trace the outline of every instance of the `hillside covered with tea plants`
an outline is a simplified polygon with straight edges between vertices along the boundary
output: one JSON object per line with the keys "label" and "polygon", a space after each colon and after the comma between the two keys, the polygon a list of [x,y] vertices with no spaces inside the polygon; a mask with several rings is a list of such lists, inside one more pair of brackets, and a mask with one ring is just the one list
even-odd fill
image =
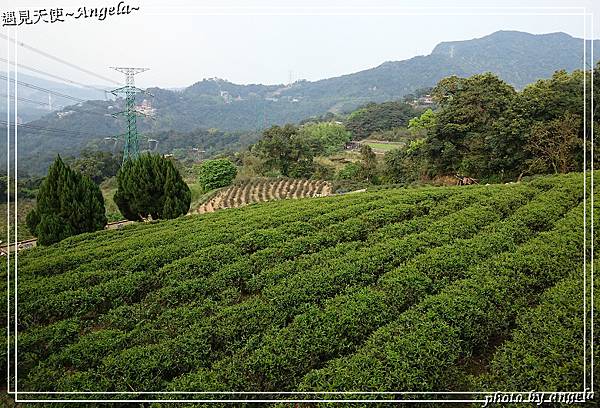
{"label": "hillside covered with tea plants", "polygon": [[[19,391],[321,391],[582,390],[583,354],[583,203],[582,174],[574,173],[507,185],[397,189],[329,197],[279,201],[74,236],[50,247],[31,249],[19,255],[18,313]],[[6,345],[2,346],[2,364],[6,361]]]}
{"label": "hillside covered with tea plants", "polygon": [[214,195],[192,212],[201,214],[227,208],[235,208],[254,203],[282,199],[291,199],[326,196],[330,195],[332,189],[331,184],[323,180],[293,179],[279,178],[281,179],[260,179],[246,180],[235,184],[226,188],[215,191]]}

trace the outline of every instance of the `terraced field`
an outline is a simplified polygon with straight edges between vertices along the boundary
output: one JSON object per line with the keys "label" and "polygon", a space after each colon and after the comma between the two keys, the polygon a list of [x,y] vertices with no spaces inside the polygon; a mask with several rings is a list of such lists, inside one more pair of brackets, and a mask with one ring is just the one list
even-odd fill
{"label": "terraced field", "polygon": [[[546,390],[582,389],[582,329],[583,207],[582,174],[569,174],[510,185],[402,189],[299,200],[287,200],[78,236],[50,247],[33,249],[19,256],[19,389],[23,391],[347,391]],[[129,394],[120,398],[142,397]]]}
{"label": "terraced field", "polygon": [[219,209],[240,207],[248,204],[281,199],[315,197],[326,196],[331,194],[331,184],[322,180],[290,179],[283,179],[256,179],[235,184],[218,192],[210,199],[193,212],[200,214],[215,211]]}

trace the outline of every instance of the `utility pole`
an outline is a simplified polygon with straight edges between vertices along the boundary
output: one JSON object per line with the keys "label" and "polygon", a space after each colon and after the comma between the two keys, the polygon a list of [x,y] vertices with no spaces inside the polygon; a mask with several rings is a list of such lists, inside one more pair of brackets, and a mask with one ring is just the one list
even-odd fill
{"label": "utility pole", "polygon": [[123,157],[123,163],[131,158],[134,159],[139,157],[139,141],[137,129],[137,115],[146,115],[136,110],[135,103],[135,95],[139,93],[144,93],[150,96],[154,96],[146,91],[134,86],[134,75],[149,70],[149,68],[117,67],[110,67],[113,69],[126,75],[126,85],[111,91],[117,98],[120,95],[125,95],[125,99],[126,107],[124,111],[113,114],[113,116],[124,115],[127,121],[127,131],[124,135],[125,139]]}

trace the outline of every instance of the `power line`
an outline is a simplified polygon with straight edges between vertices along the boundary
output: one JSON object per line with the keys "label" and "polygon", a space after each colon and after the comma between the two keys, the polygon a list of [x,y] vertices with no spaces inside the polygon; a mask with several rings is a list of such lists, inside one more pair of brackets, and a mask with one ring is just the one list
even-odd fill
{"label": "power line", "polygon": [[[24,82],[19,80],[19,81],[14,80],[13,82],[17,82],[18,85],[20,85],[36,90],[41,91],[55,95],[64,98],[74,100],[78,102],[85,102],[86,100],[68,95],[58,92],[54,91],[35,85]],[[0,78],[7,80],[9,80],[10,79],[0,73]]]}
{"label": "power line", "polygon": [[[77,110],[73,112],[84,113],[102,116],[104,117],[109,116],[113,116],[108,113],[102,113],[86,109],[82,109],[81,107],[77,107]],[[38,104],[48,106],[54,106],[50,104],[43,102],[20,97],[16,98],[19,101]],[[63,105],[57,104],[55,110],[62,110],[67,106]],[[6,94],[0,93],[0,96],[6,97]],[[8,97],[14,100],[14,98],[12,95]]]}
{"label": "power line", "polygon": [[[38,91],[45,92],[59,97],[73,100],[77,102],[82,103],[89,102],[84,99],[73,97],[75,96],[68,95],[35,85],[25,82],[21,81],[17,81],[17,84],[22,85],[28,88],[34,89]],[[84,109],[79,109],[78,112],[89,113],[95,115],[99,115],[104,116],[105,114],[98,112],[93,111]],[[0,74],[0,78],[8,80],[7,76]]]}
{"label": "power line", "polygon": [[[17,63],[17,66],[43,75],[69,83],[94,90],[105,93],[108,91],[105,89],[97,88],[93,86],[84,84],[70,79],[61,77],[53,74],[51,74],[35,68],[27,66],[23,64]],[[6,62],[14,65],[14,62],[8,60],[0,57],[0,61]]]}
{"label": "power line", "polygon": [[[43,102],[30,99],[22,97],[17,97],[18,102],[19,101],[31,103],[41,105],[50,106],[50,104],[46,102]],[[14,100],[14,96],[5,94],[6,93],[0,93],[0,97],[9,97],[9,98]]]}
{"label": "power line", "polygon": [[37,53],[51,59],[66,65],[70,67],[81,71],[89,75],[91,75],[114,84],[120,85],[122,84],[111,79],[95,73],[79,66],[62,59],[38,49],[28,45],[20,41],[17,41],[1,33],[0,32],[0,37],[8,40],[14,43]]}
{"label": "power line", "polygon": [[[91,136],[94,138],[98,138],[113,137],[113,135],[104,136],[100,135],[92,135],[88,133],[70,130],[63,129],[51,128],[40,126],[28,124],[17,124],[18,127],[28,129],[51,132],[65,134],[75,136]],[[7,121],[0,120],[0,124],[5,125],[9,125]],[[15,126],[14,122],[9,124],[14,127]]]}
{"label": "power line", "polygon": [[[68,134],[81,135],[89,135],[89,134],[81,132],[71,130],[51,128],[41,126],[26,124],[18,124],[16,125],[20,128],[24,128],[38,130],[42,130],[52,132],[56,132]],[[5,121],[0,120],[0,124],[8,125],[8,123]],[[10,125],[14,127],[15,125],[14,123],[10,123]]]}
{"label": "power line", "polygon": [[[15,81],[20,85],[36,90],[48,93],[64,98],[73,100],[80,103],[88,102],[86,100],[61,93],[31,84],[21,81]],[[104,116],[107,115],[106,114],[84,109],[78,109],[79,113],[80,112]],[[0,74],[0,78],[8,80],[7,76]]]}
{"label": "power line", "polygon": [[[45,131],[53,133],[59,133],[64,136],[68,136],[69,139],[73,139],[77,136],[87,136],[91,139],[105,139],[118,140],[119,136],[124,136],[122,135],[93,135],[88,133],[69,130],[53,128],[48,128],[46,127],[27,124],[18,124],[17,127],[38,131]],[[146,136],[141,138],[143,140],[149,142],[151,138]],[[0,125],[8,125],[8,122],[0,120]],[[9,124],[14,127],[14,122]]]}

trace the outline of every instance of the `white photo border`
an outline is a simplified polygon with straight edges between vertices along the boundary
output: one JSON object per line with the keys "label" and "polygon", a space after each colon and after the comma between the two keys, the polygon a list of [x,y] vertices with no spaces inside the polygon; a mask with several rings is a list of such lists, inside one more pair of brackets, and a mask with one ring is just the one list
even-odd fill
{"label": "white photo border", "polygon": [[[9,184],[7,191],[7,342],[7,394],[14,395],[15,403],[55,402],[60,403],[101,403],[152,402],[209,403],[213,402],[250,403],[302,403],[334,402],[339,403],[392,402],[447,403],[484,403],[486,399],[221,399],[21,399],[18,395],[207,395],[304,395],[309,396],[326,395],[490,395],[498,392],[504,394],[527,394],[531,391],[473,391],[399,392],[391,391],[381,392],[323,391],[307,392],[285,391],[278,392],[210,391],[183,392],[176,391],[106,392],[78,391],[60,392],[30,392],[18,391],[17,353],[18,343],[16,333],[18,333],[17,320],[18,308],[17,287],[18,275],[18,227],[17,223],[18,207],[17,165],[18,161],[18,107],[17,92],[18,70],[17,64],[18,54],[17,31],[15,28],[13,37],[14,87],[14,204],[14,315],[10,314],[11,306],[11,262],[10,171],[11,167],[10,154],[11,139],[10,104],[10,44],[11,30],[7,27],[7,123],[7,173]],[[453,9],[486,10],[579,10],[575,12],[539,13],[529,12],[499,13],[487,12],[466,13],[404,12],[364,12],[365,8],[375,10],[376,8],[344,6],[342,8],[360,10],[353,12],[309,12],[305,13],[289,12],[268,13],[263,11],[255,12],[216,12],[213,10],[250,10],[258,8],[246,6],[203,6],[206,12],[179,11],[174,13],[147,13],[147,15],[258,16],[292,15],[345,16],[413,16],[417,15],[426,16],[446,15],[453,16],[550,16],[582,16],[584,27],[584,61],[583,65],[584,85],[584,163],[583,175],[584,201],[584,266],[584,291],[583,295],[584,315],[584,370],[583,374],[584,386],[583,391],[566,391],[562,393],[594,393],[594,333],[593,329],[594,309],[593,283],[594,275],[594,248],[593,244],[594,198],[593,194],[594,188],[593,158],[594,150],[594,112],[593,85],[594,67],[593,52],[594,30],[594,13],[588,13],[586,7],[449,7]],[[591,100],[590,109],[591,137],[590,135],[591,151],[591,214],[590,293],[590,387],[587,387],[587,294],[588,288],[587,277],[586,234],[588,226],[586,220],[587,168],[587,135],[586,66],[587,62],[586,53],[588,39],[590,43]],[[437,7],[416,6],[418,7],[386,7],[387,10],[437,10]],[[11,333],[14,338],[14,383],[11,385]],[[340,8],[331,6],[310,6],[309,9],[335,10]],[[276,6],[280,9],[302,9],[302,7]],[[591,35],[588,36],[587,26],[588,18],[591,23]],[[541,393],[549,394],[554,392],[535,391]],[[11,332],[11,316],[14,326]]]}

